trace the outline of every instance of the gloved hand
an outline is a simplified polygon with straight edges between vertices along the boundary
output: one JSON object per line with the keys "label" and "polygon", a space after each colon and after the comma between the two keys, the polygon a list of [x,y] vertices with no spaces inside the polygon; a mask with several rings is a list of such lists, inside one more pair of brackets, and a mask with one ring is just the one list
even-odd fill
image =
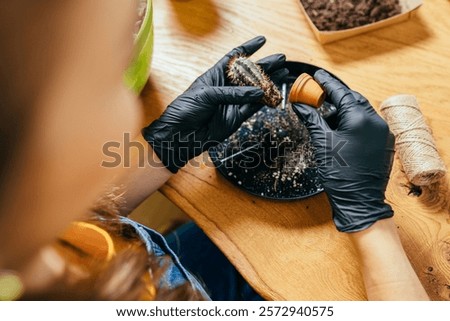
{"label": "gloved hand", "polygon": [[[210,69],[202,75],[181,95],[172,102],[160,117],[143,130],[143,136],[151,144],[153,149],[162,162],[174,174],[192,158],[227,138],[239,128],[241,124],[262,107],[261,100],[264,92],[258,87],[243,87],[231,86],[226,77],[226,70],[229,59],[234,56],[241,54],[248,56],[254,53],[265,44],[265,37],[259,36],[232,50]],[[264,58],[257,62],[269,76],[275,82],[288,75],[288,70],[282,67],[285,61],[285,55],[278,54]]]}
{"label": "gloved hand", "polygon": [[332,130],[327,123],[314,108],[304,105],[294,104],[293,109],[308,129],[315,149],[315,156],[318,167],[319,178],[326,192],[333,211],[333,220],[338,230],[344,232],[354,232],[366,229],[378,220],[394,216],[392,209],[385,201],[385,191],[389,178],[394,152],[394,136],[389,130],[387,123],[378,115],[366,98],[346,86],[323,70],[318,70],[313,77],[322,85],[331,101],[338,109],[336,130]]}

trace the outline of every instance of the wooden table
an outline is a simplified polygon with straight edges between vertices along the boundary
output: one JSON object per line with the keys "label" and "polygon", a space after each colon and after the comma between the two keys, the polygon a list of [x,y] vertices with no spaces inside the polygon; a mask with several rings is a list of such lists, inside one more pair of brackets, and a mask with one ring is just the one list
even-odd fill
{"label": "wooden table", "polygon": [[[377,109],[381,101],[394,94],[407,93],[416,95],[434,135],[440,153],[448,166],[450,162],[450,97],[450,3],[446,0],[426,1],[412,20],[356,37],[325,45],[318,44],[299,8],[298,0],[261,1],[213,0],[172,1],[154,0],[155,47],[150,80],[143,94],[148,122],[157,117],[176,96],[184,91],[193,80],[232,48],[259,34],[267,36],[267,43],[254,57],[259,58],[277,52],[284,52],[290,60],[308,62],[325,68],[336,74],[354,89],[363,93]],[[188,166],[170,180],[160,191],[198,223],[225,253],[251,284],[268,299],[283,300],[365,300],[365,294],[354,248],[345,234],[337,232],[332,224],[330,208],[325,193],[296,202],[278,202],[252,196],[234,187],[213,168],[203,165]],[[411,195],[397,158],[386,194],[395,211],[395,218],[402,240],[413,266],[432,299],[450,300],[450,196],[448,180],[426,191],[419,197]]]}

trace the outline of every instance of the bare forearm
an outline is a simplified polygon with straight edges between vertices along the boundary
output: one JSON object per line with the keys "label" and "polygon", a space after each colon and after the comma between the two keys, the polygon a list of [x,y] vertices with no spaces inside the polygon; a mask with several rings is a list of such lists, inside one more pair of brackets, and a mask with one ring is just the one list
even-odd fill
{"label": "bare forearm", "polygon": [[121,209],[121,215],[127,216],[131,212],[166,182],[172,175],[172,174],[162,163],[153,151],[150,145],[140,136],[134,141],[143,147],[135,148],[131,149],[132,154],[129,168],[125,169],[125,173],[113,183],[122,187],[124,191],[125,205]]}
{"label": "bare forearm", "polygon": [[369,228],[363,231],[350,234],[360,256],[365,286],[369,300],[430,300],[411,265],[405,253],[402,245],[395,225],[393,219],[385,219],[377,222]]}

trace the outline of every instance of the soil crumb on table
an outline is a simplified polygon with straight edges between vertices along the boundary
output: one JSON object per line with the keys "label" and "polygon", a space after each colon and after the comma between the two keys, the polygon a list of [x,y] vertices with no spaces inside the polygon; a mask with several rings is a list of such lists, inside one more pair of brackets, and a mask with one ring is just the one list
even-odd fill
{"label": "soil crumb on table", "polygon": [[354,28],[376,22],[393,16],[401,13],[401,7],[398,0],[300,0],[309,16],[318,29],[324,31],[333,31]]}

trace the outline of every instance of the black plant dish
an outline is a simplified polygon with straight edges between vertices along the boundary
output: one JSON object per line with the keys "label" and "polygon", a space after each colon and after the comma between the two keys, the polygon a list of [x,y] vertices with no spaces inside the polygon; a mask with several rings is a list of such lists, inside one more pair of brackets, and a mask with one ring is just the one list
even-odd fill
{"label": "black plant dish", "polygon": [[[300,62],[286,62],[286,68],[290,71],[289,75],[283,84],[278,84],[282,91],[284,100],[277,108],[264,107],[250,118],[231,136],[219,145],[209,149],[209,154],[218,171],[229,181],[240,188],[254,195],[269,199],[292,200],[305,198],[322,192],[323,188],[319,181],[317,169],[314,159],[314,152],[307,130],[292,110],[291,105],[287,100],[290,88],[298,76],[302,73],[313,75],[320,67]],[[317,110],[331,125],[335,120],[336,108],[328,100]]]}

